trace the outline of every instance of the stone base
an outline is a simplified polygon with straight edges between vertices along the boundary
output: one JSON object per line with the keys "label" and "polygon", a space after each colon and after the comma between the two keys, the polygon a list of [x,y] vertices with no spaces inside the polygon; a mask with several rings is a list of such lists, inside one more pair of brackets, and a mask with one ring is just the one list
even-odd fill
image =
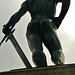
{"label": "stone base", "polygon": [[75,64],[67,64],[69,65],[59,66],[54,66],[44,67],[38,68],[26,69],[12,70],[8,72],[1,72],[0,75],[75,75]]}

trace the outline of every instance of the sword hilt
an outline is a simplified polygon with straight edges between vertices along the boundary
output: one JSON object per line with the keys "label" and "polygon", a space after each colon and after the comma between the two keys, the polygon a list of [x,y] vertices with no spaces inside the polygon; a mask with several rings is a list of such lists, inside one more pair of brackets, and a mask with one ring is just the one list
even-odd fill
{"label": "sword hilt", "polygon": [[[6,42],[7,42],[9,38],[7,36],[10,34],[6,34],[3,38],[1,42],[0,43],[0,47],[1,45],[4,41],[6,39],[5,43]],[[15,30],[14,28],[13,30],[8,33],[12,33],[12,35]]]}

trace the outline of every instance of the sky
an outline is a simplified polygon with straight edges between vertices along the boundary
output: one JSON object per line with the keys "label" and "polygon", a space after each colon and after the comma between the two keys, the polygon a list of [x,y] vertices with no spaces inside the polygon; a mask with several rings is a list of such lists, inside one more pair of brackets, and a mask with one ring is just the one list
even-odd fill
{"label": "sky", "polygon": [[[71,4],[68,12],[65,18],[62,22],[61,26],[60,27],[57,31],[58,36],[60,40],[62,47],[65,57],[65,64],[74,64],[75,62],[75,57],[74,59],[75,55],[75,24],[74,20],[75,14],[74,8],[75,6],[74,2],[75,4],[75,0],[71,0]],[[3,42],[3,43],[0,47],[0,72],[4,71],[8,71],[14,69],[26,68],[19,56],[11,43],[10,40],[7,42]],[[14,33],[14,35],[17,40],[23,51],[27,57],[32,66],[35,67],[35,66],[32,61],[32,54],[28,46],[27,41],[25,34],[26,34],[26,28],[29,21],[30,23],[31,17],[30,19],[30,14],[27,12],[16,25],[15,28],[16,29]],[[0,0],[0,42],[4,36],[4,34],[2,32],[3,25],[7,23],[10,18],[14,13],[18,11],[21,5],[24,0]],[[43,45],[44,49],[44,53],[46,54],[47,58],[48,67],[49,66],[54,65],[51,61],[51,57],[49,53],[45,47]],[[61,6],[61,5],[60,3],[57,7],[57,14],[58,16]]]}

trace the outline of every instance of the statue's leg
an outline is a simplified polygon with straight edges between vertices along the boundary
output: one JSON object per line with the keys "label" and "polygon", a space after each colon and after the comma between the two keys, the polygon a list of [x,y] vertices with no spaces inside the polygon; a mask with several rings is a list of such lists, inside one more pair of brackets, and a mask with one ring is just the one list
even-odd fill
{"label": "statue's leg", "polygon": [[65,64],[64,63],[64,55],[62,51],[62,50],[59,39],[58,39],[55,28],[55,24],[54,26],[53,23],[48,20],[45,19],[40,22],[41,26],[42,35],[43,39],[43,41],[45,45],[48,49],[51,55],[51,58],[54,63],[54,64],[59,65]]}
{"label": "statue's leg", "polygon": [[36,21],[32,21],[31,24],[30,22],[27,28],[27,30],[26,37],[27,35],[28,44],[32,53],[32,57],[33,61],[37,68],[38,67],[43,67],[47,66],[46,59],[46,57],[44,53],[43,52],[42,43],[40,35],[38,31],[39,28],[37,28],[37,22]]}

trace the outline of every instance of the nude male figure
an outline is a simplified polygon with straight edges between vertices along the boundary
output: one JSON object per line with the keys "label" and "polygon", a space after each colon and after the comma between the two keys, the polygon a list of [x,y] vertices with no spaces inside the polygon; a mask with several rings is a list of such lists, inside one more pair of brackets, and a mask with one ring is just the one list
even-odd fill
{"label": "nude male figure", "polygon": [[[56,31],[59,27],[67,12],[69,8],[70,4],[70,0],[26,0],[21,6],[20,10],[13,15],[10,19],[8,23],[7,23],[5,27],[4,25],[3,32],[4,34],[8,34],[10,30],[10,27],[14,26],[27,11],[30,13],[31,17],[31,21],[28,25],[27,27],[27,31],[26,36],[27,36],[28,44],[30,48],[31,52],[32,50],[32,55],[33,61],[37,67],[43,67],[47,66],[46,56],[45,55],[43,51],[42,43],[44,43],[44,44],[47,48],[51,55],[51,59],[54,63],[56,65],[60,65],[64,64],[64,54],[63,54],[61,45],[56,33]],[[63,3],[62,4],[61,12],[60,13],[58,17],[55,17],[56,9],[56,7],[59,2]]]}

